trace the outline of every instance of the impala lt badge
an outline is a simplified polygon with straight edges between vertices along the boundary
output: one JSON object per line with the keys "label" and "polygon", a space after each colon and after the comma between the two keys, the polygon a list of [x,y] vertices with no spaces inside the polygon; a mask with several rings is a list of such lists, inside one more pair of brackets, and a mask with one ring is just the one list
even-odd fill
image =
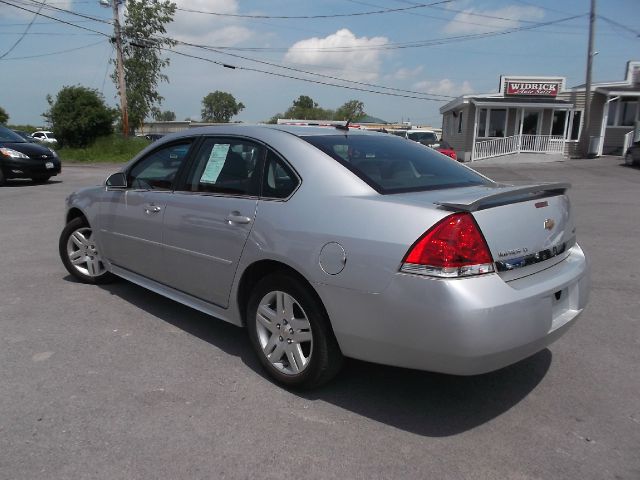
{"label": "impala lt badge", "polygon": [[553,229],[555,225],[555,221],[552,219],[545,219],[544,224],[544,228],[547,230],[551,230]]}

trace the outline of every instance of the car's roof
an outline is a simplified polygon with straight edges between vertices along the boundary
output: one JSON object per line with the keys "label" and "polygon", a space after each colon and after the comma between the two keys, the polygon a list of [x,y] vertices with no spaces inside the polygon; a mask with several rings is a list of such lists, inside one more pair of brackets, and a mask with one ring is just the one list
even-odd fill
{"label": "car's roof", "polygon": [[252,136],[257,135],[268,130],[275,130],[289,133],[299,137],[308,136],[343,135],[386,135],[383,133],[365,130],[361,130],[357,128],[342,129],[331,126],[311,126],[289,125],[253,124],[227,124],[193,128],[166,136],[174,139],[194,135],[223,134],[231,134]]}

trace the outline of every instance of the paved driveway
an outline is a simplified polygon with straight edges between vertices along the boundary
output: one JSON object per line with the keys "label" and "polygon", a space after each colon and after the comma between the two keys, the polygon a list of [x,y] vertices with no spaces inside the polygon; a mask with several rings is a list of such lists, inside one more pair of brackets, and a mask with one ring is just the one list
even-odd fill
{"label": "paved driveway", "polygon": [[0,190],[0,479],[306,478],[527,479],[640,479],[640,221],[640,169],[624,167],[619,159],[597,159],[538,165],[487,167],[481,171],[497,179],[569,180],[575,185],[571,193],[581,243],[593,261],[593,288],[590,306],[572,330],[549,349],[505,370],[477,377],[460,378],[350,361],[336,381],[320,391],[302,395],[277,388],[264,377],[249,348],[245,332],[123,281],[102,288],[75,283],[63,268],[56,253],[65,196],[79,186],[100,183],[109,171],[104,167],[65,167],[63,175],[45,186],[16,182]]}

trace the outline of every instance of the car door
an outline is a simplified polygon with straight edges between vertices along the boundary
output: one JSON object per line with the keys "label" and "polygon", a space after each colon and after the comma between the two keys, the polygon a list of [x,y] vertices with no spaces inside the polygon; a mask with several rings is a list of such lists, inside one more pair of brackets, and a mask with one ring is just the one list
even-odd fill
{"label": "car door", "polygon": [[165,247],[165,262],[167,268],[163,283],[199,298],[226,308],[228,304],[229,294],[241,255],[253,224],[259,194],[264,147],[247,139],[222,137],[208,137],[203,140],[191,163],[183,185],[176,189],[164,212],[163,240]]}
{"label": "car door", "polygon": [[162,224],[167,200],[172,194],[175,180],[185,161],[193,139],[184,139],[159,147],[143,157],[127,170],[127,188],[118,190],[106,189],[105,199],[100,208],[100,217],[99,222],[101,247],[107,260],[113,264],[157,281],[162,280],[163,260],[162,237]]}

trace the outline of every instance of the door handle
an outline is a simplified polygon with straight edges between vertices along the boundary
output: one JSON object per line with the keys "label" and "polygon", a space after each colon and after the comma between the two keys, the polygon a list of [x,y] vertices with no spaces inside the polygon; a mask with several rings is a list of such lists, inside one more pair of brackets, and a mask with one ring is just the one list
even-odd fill
{"label": "door handle", "polygon": [[145,205],[144,210],[147,215],[158,213],[162,210],[162,207],[158,206],[154,204],[149,204]]}
{"label": "door handle", "polygon": [[246,216],[241,215],[239,211],[234,211],[230,213],[229,213],[225,218],[228,224],[247,224],[251,222],[251,218]]}

